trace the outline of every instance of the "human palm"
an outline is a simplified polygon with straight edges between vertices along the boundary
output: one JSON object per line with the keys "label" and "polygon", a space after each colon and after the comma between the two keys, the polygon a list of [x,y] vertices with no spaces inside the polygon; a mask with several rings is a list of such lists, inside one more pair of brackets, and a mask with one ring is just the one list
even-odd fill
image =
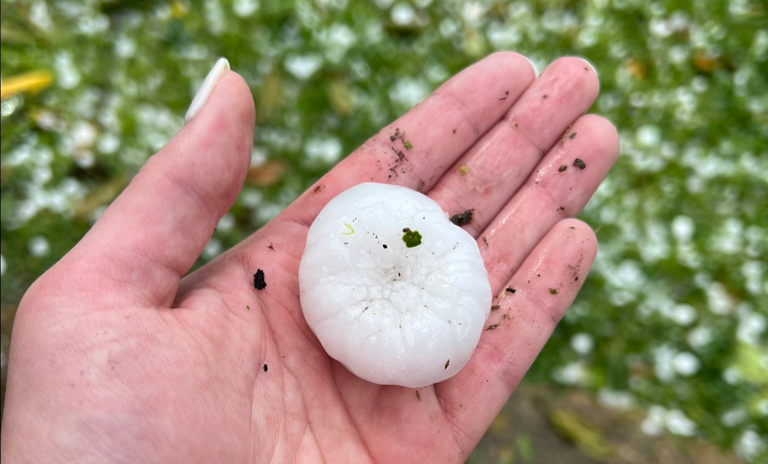
{"label": "human palm", "polygon": [[[574,219],[602,180],[618,154],[618,137],[611,123],[597,116],[583,115],[597,96],[598,84],[594,71],[580,58],[558,59],[537,78],[524,56],[499,52],[456,75],[422,103],[361,146],[260,231],[199,270],[184,278],[240,190],[250,161],[254,109],[247,85],[235,73],[226,72],[201,112],[151,160],[78,245],[31,287],[20,306],[14,328],[2,442],[2,459],[96,462],[463,462],[535,358],[580,287],[596,254],[596,240],[588,226]],[[451,214],[473,210],[472,222],[463,227],[477,239],[496,298],[486,330],[471,360],[455,377],[439,384],[417,389],[375,385],[355,377],[326,354],[304,320],[298,296],[298,267],[309,225],[328,200],[353,185],[369,181],[402,185],[426,193]],[[254,289],[253,275],[264,269],[267,288]]]}

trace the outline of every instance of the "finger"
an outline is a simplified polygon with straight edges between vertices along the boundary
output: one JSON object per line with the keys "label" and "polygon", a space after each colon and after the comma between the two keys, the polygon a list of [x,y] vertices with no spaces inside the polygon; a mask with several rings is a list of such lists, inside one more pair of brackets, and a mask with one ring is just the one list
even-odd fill
{"label": "finger", "polygon": [[[523,185],[487,228],[480,235],[478,242],[488,273],[492,288],[498,288],[508,279],[534,247],[556,222],[564,218],[577,216],[602,182],[619,154],[619,138],[616,129],[608,120],[596,115],[585,115],[575,122],[562,144],[558,142],[529,176]],[[584,164],[583,170],[573,164],[577,158]]]}
{"label": "finger", "polygon": [[427,192],[449,167],[504,115],[534,79],[534,69],[526,58],[516,53],[503,52],[491,55],[453,77],[410,111],[378,133],[320,180],[286,210],[282,219],[309,225],[320,210],[331,198],[350,187],[363,182],[391,183]]}
{"label": "finger", "polygon": [[250,160],[253,139],[254,107],[249,88],[240,75],[227,71],[221,78],[202,109],[172,140],[147,162],[123,193],[115,200],[82,241],[64,260],[78,270],[79,280],[74,285],[92,286],[94,281],[120,284],[121,292],[104,296],[112,303],[127,303],[146,305],[171,305],[180,279],[196,261],[213,232],[221,216],[230,208],[241,188]]}
{"label": "finger", "polygon": [[515,274],[506,284],[514,293],[504,292],[503,298],[497,300],[477,349],[468,363],[456,376],[435,386],[435,392],[447,417],[451,418],[461,446],[468,449],[475,445],[506,402],[510,395],[543,347],[560,319],[573,302],[587,275],[597,252],[596,238],[589,226],[575,219],[568,219],[559,222],[535,248]]}
{"label": "finger", "polygon": [[428,194],[435,200],[451,215],[469,210],[473,211],[472,220],[465,228],[476,236],[483,230],[521,185],[549,149],[556,144],[574,121],[588,110],[595,100],[599,91],[599,83],[595,72],[581,58],[560,58],[546,68],[510,110],[506,118],[499,122],[446,173]]}

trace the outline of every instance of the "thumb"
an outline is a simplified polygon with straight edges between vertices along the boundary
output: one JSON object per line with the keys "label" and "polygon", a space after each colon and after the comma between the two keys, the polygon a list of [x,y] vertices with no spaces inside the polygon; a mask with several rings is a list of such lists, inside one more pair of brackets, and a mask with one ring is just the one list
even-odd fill
{"label": "thumb", "polygon": [[212,235],[218,221],[233,204],[241,188],[250,163],[253,140],[254,106],[251,93],[243,78],[229,70],[228,62],[222,59],[216,64],[193,101],[186,118],[188,123],[172,140],[147,162],[123,193],[116,199],[81,242],[56,266],[66,270],[65,278],[69,287],[82,290],[91,296],[93,288],[120,290],[107,295],[103,303],[166,306],[172,303],[181,277],[191,268]]}

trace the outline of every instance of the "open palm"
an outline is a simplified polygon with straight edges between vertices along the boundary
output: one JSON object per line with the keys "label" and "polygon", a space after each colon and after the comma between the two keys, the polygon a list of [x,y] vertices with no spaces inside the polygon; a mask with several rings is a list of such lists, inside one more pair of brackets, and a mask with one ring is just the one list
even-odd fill
{"label": "open palm", "polygon": [[[184,278],[239,192],[250,162],[254,110],[248,86],[234,72],[224,74],[202,111],[146,165],[82,241],[27,291],[14,327],[2,441],[2,460],[102,462],[382,462],[463,462],[535,358],[579,290],[597,251],[592,229],[575,219],[618,155],[618,137],[612,124],[597,116],[584,115],[599,93],[596,72],[579,58],[561,58],[550,65],[537,79],[527,59],[512,52],[489,56],[451,79],[415,108],[365,143],[261,230],[198,271]],[[353,185],[370,181],[403,185],[427,194],[451,214],[474,210],[466,230],[477,239],[496,298],[487,328],[472,359],[458,375],[440,384],[419,389],[374,385],[356,377],[327,355],[304,321],[300,305],[297,271],[309,225],[328,200]],[[257,291],[253,281],[257,269],[264,269],[267,287]]]}

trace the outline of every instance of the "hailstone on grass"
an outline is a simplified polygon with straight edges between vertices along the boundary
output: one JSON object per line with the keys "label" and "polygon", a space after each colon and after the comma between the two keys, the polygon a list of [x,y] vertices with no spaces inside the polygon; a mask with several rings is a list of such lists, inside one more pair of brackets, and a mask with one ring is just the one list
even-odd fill
{"label": "hailstone on grass", "polygon": [[454,375],[465,365],[477,345],[489,314],[492,296],[487,274],[475,239],[464,230],[451,223],[438,204],[426,196],[407,188],[383,184],[363,183],[347,190],[330,201],[319,214],[310,228],[299,271],[301,305],[306,321],[328,354],[360,378],[377,384],[421,387],[442,381]]}

